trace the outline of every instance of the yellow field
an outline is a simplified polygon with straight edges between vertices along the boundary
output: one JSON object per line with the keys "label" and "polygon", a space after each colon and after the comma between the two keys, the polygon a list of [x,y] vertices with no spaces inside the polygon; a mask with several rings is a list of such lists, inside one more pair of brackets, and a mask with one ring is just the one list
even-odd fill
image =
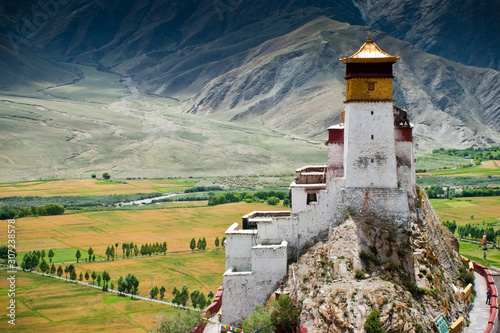
{"label": "yellow field", "polygon": [[151,288],[151,283],[159,288],[163,285],[166,289],[165,297],[171,301],[172,296],[171,292],[175,286],[179,289],[185,284],[188,286],[190,291],[197,289],[207,294],[209,291],[216,292],[218,287],[222,284],[222,274],[225,269],[225,253],[222,249],[217,251],[207,251],[171,254],[156,256],[125,259],[118,259],[114,261],[88,262],[75,264],[78,276],[81,271],[84,274],[87,270],[90,272],[94,271],[99,275],[105,270],[111,275],[111,281],[117,286],[117,281],[120,276],[124,277],[128,274],[134,274],[140,282],[139,289],[139,294],[147,296]]}
{"label": "yellow field", "polygon": [[[154,326],[153,319],[165,310],[170,310],[167,306],[151,302],[136,300],[132,301],[127,297],[120,297],[110,293],[104,293],[99,290],[22,272],[18,272],[16,282],[16,326],[10,325],[4,311],[0,319],[0,331],[31,332],[43,330],[49,332],[87,331],[92,332],[97,331],[118,332],[142,332],[147,331]],[[8,288],[6,274],[3,270],[0,274],[0,304],[5,305],[11,300],[6,293]]]}
{"label": "yellow field", "polygon": [[[20,252],[32,250],[50,249],[79,248],[87,250],[91,245],[95,252],[103,256],[108,245],[119,243],[119,250],[121,254],[121,243],[126,242],[133,242],[140,245],[146,243],[167,242],[169,252],[189,250],[189,242],[193,237],[197,238],[206,237],[208,248],[214,248],[214,241],[217,236],[221,239],[225,231],[232,223],[241,221],[241,217],[251,211],[258,210],[275,210],[286,209],[281,206],[270,206],[266,204],[249,204],[242,202],[209,207],[187,208],[177,208],[150,210],[104,211],[54,216],[29,217],[16,220],[16,249]],[[0,239],[7,239],[7,229],[3,227],[0,231]]]}
{"label": "yellow field", "polygon": [[157,179],[129,180],[122,182],[116,182],[112,181],[106,182],[93,179],[81,179],[78,180],[40,181],[25,182],[13,184],[0,184],[0,197],[21,196],[38,196],[42,197],[55,196],[105,195],[116,194],[125,194],[142,193],[183,191],[188,188],[192,187],[193,183],[180,181],[173,179]]}
{"label": "yellow field", "polygon": [[[207,238],[207,249],[215,249],[214,241],[217,235],[221,241],[225,231],[232,223],[241,221],[241,216],[255,210],[284,210],[284,206],[270,206],[266,204],[249,204],[241,202],[210,207],[199,205],[207,203],[188,203],[194,207],[178,207],[179,203],[165,203],[166,209],[148,210],[130,210],[91,212],[56,216],[30,217],[16,220],[16,250],[22,251],[54,249],[57,258],[58,253],[66,253],[65,265],[55,259],[56,267],[60,265],[64,268],[69,262],[77,260],[73,257],[76,248],[83,250],[80,263],[75,263],[77,275],[88,270],[101,274],[104,270],[108,271],[115,286],[119,277],[133,273],[139,280],[139,294],[147,295],[152,285],[166,286],[165,299],[171,300],[173,287],[181,288],[186,283],[190,292],[197,289],[207,294],[209,290],[215,293],[222,282],[222,274],[225,268],[225,254],[224,249],[192,252],[188,246],[191,239]],[[113,331],[136,332],[148,331],[153,325],[152,318],[160,315],[165,306],[143,301],[131,301],[127,298],[50,278],[19,272],[16,287],[18,321],[15,328],[10,328],[5,316],[0,319],[0,330],[14,329],[18,331],[30,332],[42,329],[53,332],[72,331]],[[118,243],[118,258],[122,256],[121,245],[124,241],[139,244],[167,241],[168,247],[167,255],[89,262],[82,261],[87,257],[86,251],[91,245],[97,255],[103,256],[108,245]],[[0,301],[3,305],[8,303],[6,273],[0,272]],[[0,228],[0,239],[7,239],[7,228]]]}

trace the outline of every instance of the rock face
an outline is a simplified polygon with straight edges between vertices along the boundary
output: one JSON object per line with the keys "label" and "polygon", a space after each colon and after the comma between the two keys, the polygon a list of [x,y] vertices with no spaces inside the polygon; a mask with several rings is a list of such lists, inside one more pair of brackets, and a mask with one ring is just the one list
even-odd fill
{"label": "rock face", "polygon": [[[378,309],[384,330],[388,332],[433,332],[433,320],[438,315],[443,314],[452,322],[462,316],[467,317],[465,304],[454,292],[453,285],[460,285],[451,262],[457,267],[462,264],[456,248],[445,240],[442,247],[433,237],[435,231],[448,241],[453,237],[446,230],[434,229],[426,214],[422,220],[413,221],[410,231],[398,228],[394,222],[381,220],[370,216],[353,215],[347,218],[344,223],[336,228],[327,242],[316,244],[294,264],[290,268],[286,286],[292,297],[296,297],[301,308],[301,325],[307,328],[309,332],[364,332],[364,324],[372,309]],[[441,255],[445,250],[450,258]]]}

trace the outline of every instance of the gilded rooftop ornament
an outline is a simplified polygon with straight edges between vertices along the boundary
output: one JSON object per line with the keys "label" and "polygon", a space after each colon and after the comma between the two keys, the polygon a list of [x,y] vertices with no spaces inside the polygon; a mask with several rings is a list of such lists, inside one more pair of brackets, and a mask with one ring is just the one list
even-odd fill
{"label": "gilded rooftop ornament", "polygon": [[357,52],[350,56],[339,59],[343,64],[350,63],[393,63],[397,61],[399,57],[391,55],[381,50],[376,43],[372,41],[370,34],[368,32],[367,40],[361,47]]}

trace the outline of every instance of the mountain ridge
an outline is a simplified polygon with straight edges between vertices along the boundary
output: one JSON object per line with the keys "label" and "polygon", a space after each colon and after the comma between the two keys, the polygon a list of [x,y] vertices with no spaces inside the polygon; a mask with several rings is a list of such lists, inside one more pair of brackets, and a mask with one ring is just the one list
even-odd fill
{"label": "mountain ridge", "polygon": [[[500,77],[495,65],[498,61],[497,36],[492,33],[497,23],[491,21],[492,10],[500,5],[493,0],[479,6],[461,1],[459,8],[453,8],[454,2],[428,3],[422,0],[407,2],[388,0],[376,3],[344,0],[333,3],[322,0],[309,1],[213,0],[191,1],[128,0],[123,1],[81,0],[70,1],[57,0],[16,2],[7,0],[0,4],[0,38],[4,43],[0,53],[4,67],[10,69],[1,73],[0,89],[5,90],[33,86],[37,89],[70,82],[79,76],[78,71],[71,69],[71,64],[85,64],[132,79],[141,93],[163,96],[179,103],[174,108],[176,112],[190,114],[195,125],[204,116],[220,121],[260,126],[321,140],[326,128],[339,121],[345,87],[343,68],[337,58],[354,53],[370,32],[383,51],[402,56],[395,67],[394,99],[398,106],[407,107],[415,129],[417,147],[419,151],[440,148],[498,145],[500,124],[499,109]],[[475,26],[471,33],[450,33],[450,28],[460,23],[465,26]],[[39,66],[31,75],[17,75],[33,67],[34,62]],[[12,33],[26,40],[25,44],[12,41]],[[461,63],[424,53],[425,49]],[[41,13],[51,20],[36,23]],[[471,67],[462,64],[476,64],[492,68]],[[25,34],[30,24],[34,27],[30,35]],[[460,20],[459,13],[469,12]]]}

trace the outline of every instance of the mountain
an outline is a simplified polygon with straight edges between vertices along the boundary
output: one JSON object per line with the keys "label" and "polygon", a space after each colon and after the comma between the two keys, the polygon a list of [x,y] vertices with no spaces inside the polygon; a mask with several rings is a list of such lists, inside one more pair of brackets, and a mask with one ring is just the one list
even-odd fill
{"label": "mountain", "polygon": [[1,65],[9,70],[0,72],[1,90],[14,89],[20,86],[37,84],[56,85],[79,79],[79,71],[66,64],[83,64],[134,79],[140,92],[171,98],[180,102],[176,111],[195,115],[194,120],[202,116],[217,120],[265,127],[307,136],[316,140],[324,138],[325,128],[338,121],[344,94],[344,69],[337,59],[357,51],[369,31],[379,46],[387,52],[402,57],[395,67],[396,77],[394,91],[396,104],[408,108],[420,149],[493,145],[500,143],[500,125],[498,97],[500,91],[499,58],[499,23],[494,14],[500,9],[500,1],[457,1],[389,0],[368,2],[355,0],[326,1],[203,0],[199,1],[157,0],[54,0],[17,2],[6,0],[0,4],[0,39],[5,42],[0,50]]}

